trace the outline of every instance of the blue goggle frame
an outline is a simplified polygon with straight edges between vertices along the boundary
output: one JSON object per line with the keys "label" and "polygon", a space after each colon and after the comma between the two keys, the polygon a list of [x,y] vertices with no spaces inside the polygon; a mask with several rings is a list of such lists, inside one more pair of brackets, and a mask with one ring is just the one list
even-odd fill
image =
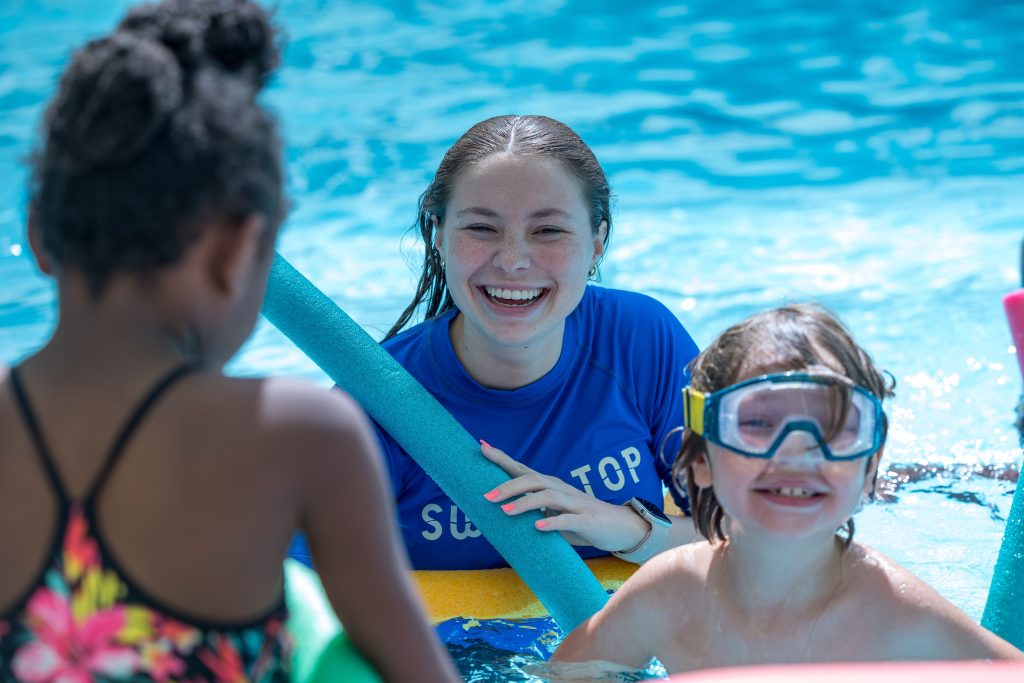
{"label": "blue goggle frame", "polygon": [[[686,428],[713,443],[745,457],[764,459],[771,459],[790,433],[796,431],[802,431],[812,434],[827,461],[848,461],[871,456],[884,446],[887,422],[881,402],[873,393],[842,376],[801,372],[788,372],[762,375],[730,386],[710,394],[687,387],[683,389],[684,415]],[[870,415],[862,415],[861,419],[873,419],[873,430],[870,444],[851,453],[837,455],[830,449],[818,424],[812,420],[800,419],[787,422],[767,449],[755,451],[722,439],[720,431],[719,410],[723,398],[741,389],[763,383],[804,383],[829,386],[842,386],[858,398],[859,407],[869,407]]]}

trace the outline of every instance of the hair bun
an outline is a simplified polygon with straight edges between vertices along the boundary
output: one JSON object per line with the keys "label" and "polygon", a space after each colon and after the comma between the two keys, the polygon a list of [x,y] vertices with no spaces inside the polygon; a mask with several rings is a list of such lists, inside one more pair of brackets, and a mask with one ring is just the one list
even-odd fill
{"label": "hair bun", "polygon": [[175,54],[186,74],[191,75],[204,66],[211,66],[225,72],[242,77],[256,88],[260,88],[278,63],[278,49],[274,41],[273,30],[266,12],[261,6],[249,0],[165,0],[157,4],[141,5],[130,10],[118,27],[119,31],[132,32],[163,43]]}
{"label": "hair bun", "polygon": [[182,78],[178,62],[164,46],[132,35],[116,33],[108,37],[90,42],[77,53],[62,80],[59,95],[47,113],[47,125],[52,141],[61,145],[68,151],[71,159],[86,168],[126,162],[144,150],[182,102]]}

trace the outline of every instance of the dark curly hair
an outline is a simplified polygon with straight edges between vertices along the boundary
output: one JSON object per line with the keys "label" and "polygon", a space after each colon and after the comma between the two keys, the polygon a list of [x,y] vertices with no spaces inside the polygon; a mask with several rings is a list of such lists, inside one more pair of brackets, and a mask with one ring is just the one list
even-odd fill
{"label": "dark curly hair", "polygon": [[607,225],[604,242],[607,247],[612,229],[611,204],[612,194],[605,174],[590,147],[567,125],[549,117],[533,115],[506,115],[493,117],[475,124],[450,147],[443,158],[430,185],[420,197],[416,222],[412,229],[418,230],[423,241],[424,261],[415,296],[383,339],[390,339],[403,329],[421,305],[426,305],[424,320],[444,314],[455,305],[448,290],[440,255],[434,247],[434,216],[442,226],[447,205],[459,174],[466,168],[494,154],[506,152],[521,156],[545,157],[557,160],[580,182],[589,211],[592,230],[596,235],[602,222]]}
{"label": "dark curly hair", "polygon": [[99,297],[113,273],[142,273],[176,263],[213,215],[236,226],[254,212],[266,216],[265,247],[269,250],[284,212],[281,146],[275,120],[255,99],[278,63],[279,52],[267,12],[250,0],[166,0],[132,8],[111,35],[94,40],[75,52],[43,117],[41,147],[33,154],[30,193],[30,219],[47,256],[59,267],[83,272],[92,294]]}
{"label": "dark curly hair", "polygon": [[[855,342],[851,333],[831,310],[816,304],[792,304],[755,314],[726,330],[690,363],[691,387],[702,392],[712,393],[737,383],[743,374],[768,368],[777,372],[805,370],[824,365],[826,357],[831,357],[852,382],[868,390],[881,401],[893,395],[894,378],[876,367],[869,354]],[[693,466],[698,458],[706,455],[706,439],[686,429],[673,465],[673,485],[688,496],[696,529],[710,542],[726,538],[722,527],[724,512],[712,488],[700,488],[694,483]],[[846,547],[853,541],[854,525],[851,517],[843,527]]]}

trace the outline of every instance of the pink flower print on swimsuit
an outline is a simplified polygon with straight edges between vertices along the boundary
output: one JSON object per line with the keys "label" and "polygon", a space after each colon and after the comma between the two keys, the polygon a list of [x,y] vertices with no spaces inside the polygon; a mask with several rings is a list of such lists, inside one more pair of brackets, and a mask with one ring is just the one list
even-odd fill
{"label": "pink flower print on swimsuit", "polygon": [[240,628],[204,628],[202,624],[189,624],[162,612],[104,563],[104,556],[96,539],[90,535],[89,518],[77,504],[69,513],[63,541],[51,565],[28,596],[11,614],[0,615],[0,681],[17,680],[26,683],[112,683],[120,681],[189,681],[193,683],[268,683],[286,680],[291,646],[283,625],[286,614],[283,602],[266,618]]}

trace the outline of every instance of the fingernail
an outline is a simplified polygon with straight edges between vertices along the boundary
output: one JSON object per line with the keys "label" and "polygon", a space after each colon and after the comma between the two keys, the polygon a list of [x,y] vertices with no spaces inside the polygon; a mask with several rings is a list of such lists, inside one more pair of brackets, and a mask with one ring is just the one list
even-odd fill
{"label": "fingernail", "polygon": [[484,496],[487,500],[492,501],[496,500],[500,495],[500,489],[496,488],[496,489],[484,494]]}
{"label": "fingernail", "polygon": [[539,520],[535,522],[535,527],[538,529],[542,529],[546,528],[547,524],[547,520]]}
{"label": "fingernail", "polygon": [[501,506],[502,510],[506,512],[510,512],[516,509],[516,504],[514,503],[508,503]]}
{"label": "fingernail", "polygon": [[491,448],[490,444],[484,440],[482,439],[480,439],[480,443],[484,446],[490,448]]}

